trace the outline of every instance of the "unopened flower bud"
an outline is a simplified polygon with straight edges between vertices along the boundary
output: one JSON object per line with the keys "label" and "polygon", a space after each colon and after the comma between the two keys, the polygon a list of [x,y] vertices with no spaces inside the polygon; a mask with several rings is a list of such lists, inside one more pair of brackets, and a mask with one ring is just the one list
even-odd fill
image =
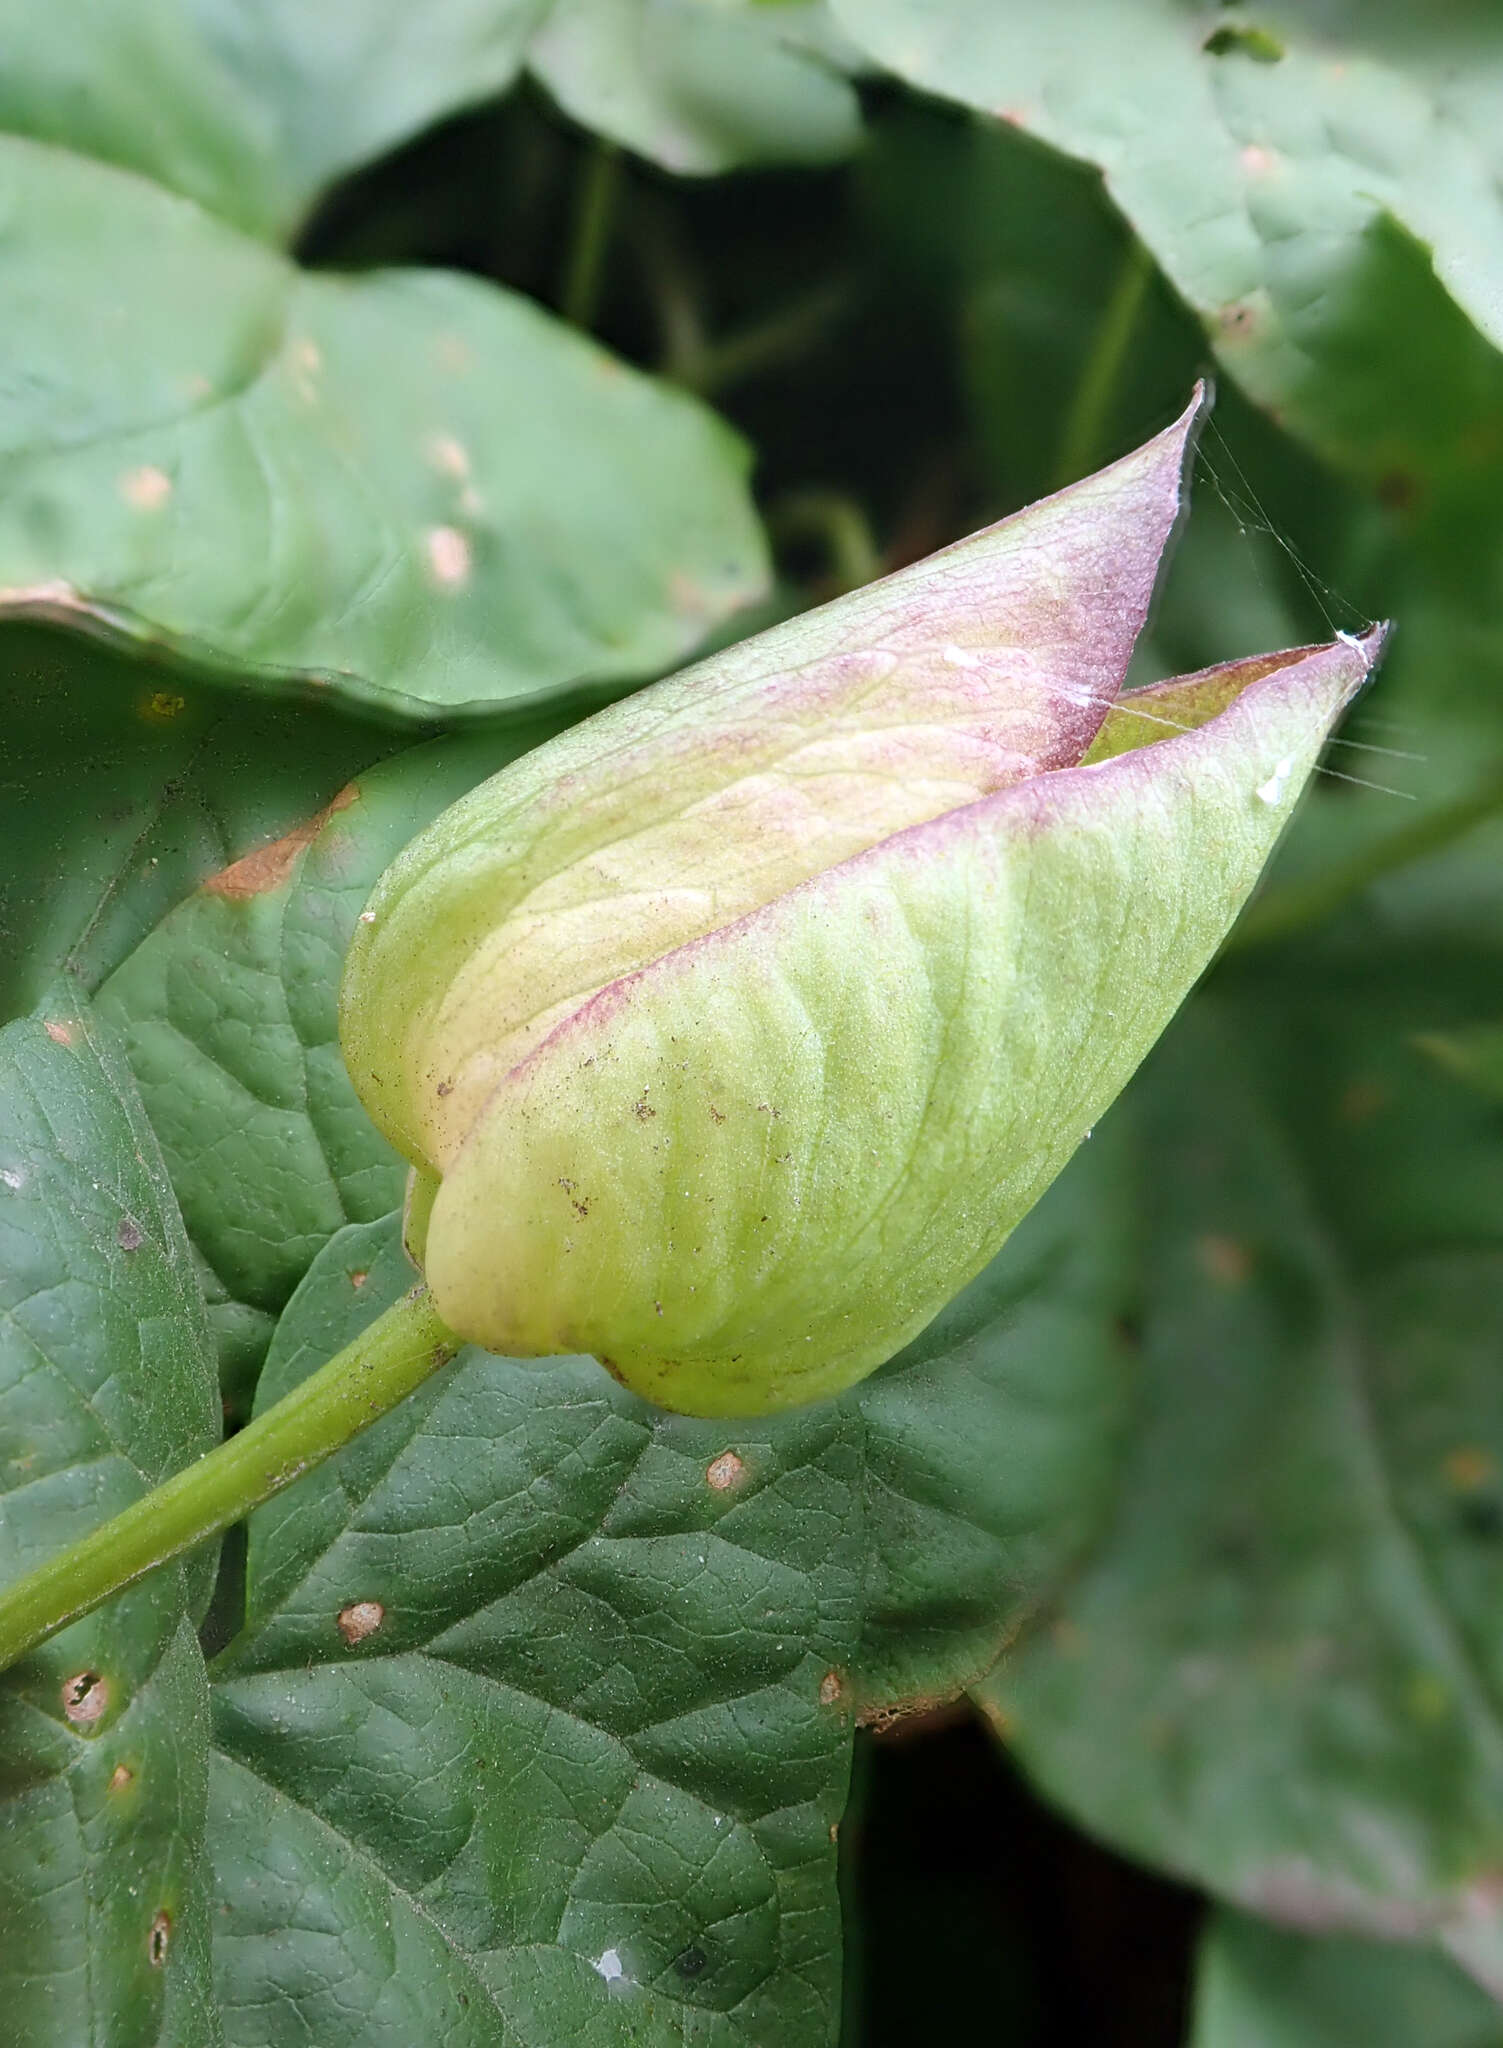
{"label": "unopened flower bud", "polygon": [[1247,659],[1116,700],[1178,506],[1195,405],[1176,425],[1112,467],[915,566],[743,643],[590,719],[503,770],[444,814],[403,852],[378,884],[351,948],[341,1004],[344,1055],[366,1109],[416,1168],[411,1234],[440,1314],[466,1339],[513,1357],[590,1351],[629,1386],[666,1407],[705,1415],[771,1411],[838,1392],[894,1354],[989,1260],[1121,1088],[1212,956],[1253,885],[1338,712],[1368,673],[1381,636]]}

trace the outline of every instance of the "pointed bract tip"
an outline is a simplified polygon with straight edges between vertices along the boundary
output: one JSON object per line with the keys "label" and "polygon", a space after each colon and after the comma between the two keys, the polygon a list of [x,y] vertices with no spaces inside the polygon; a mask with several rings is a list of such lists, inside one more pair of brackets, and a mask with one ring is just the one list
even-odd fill
{"label": "pointed bract tip", "polygon": [[1371,675],[1382,655],[1393,630],[1392,621],[1377,621],[1358,634],[1337,628],[1334,639],[1357,654],[1362,661],[1365,681]]}

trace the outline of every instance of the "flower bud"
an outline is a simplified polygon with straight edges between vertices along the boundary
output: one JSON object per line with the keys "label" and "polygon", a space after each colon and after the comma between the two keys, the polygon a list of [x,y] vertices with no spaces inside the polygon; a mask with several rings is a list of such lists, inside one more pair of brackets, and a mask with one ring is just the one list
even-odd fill
{"label": "flower bud", "polygon": [[467,1340],[516,1357],[591,1351],[628,1386],[665,1407],[703,1415],[765,1412],[837,1393],[898,1351],[992,1256],[1121,1088],[1213,954],[1256,879],[1338,711],[1368,673],[1380,635],[1232,663],[1115,701],[1176,514],[1198,400],[1176,425],[1112,467],[910,568],[721,653],[569,730],[477,788],[413,841],[378,883],[349,953],[340,1018],[345,1059],[367,1111],[416,1168],[410,1235],[440,1314]]}

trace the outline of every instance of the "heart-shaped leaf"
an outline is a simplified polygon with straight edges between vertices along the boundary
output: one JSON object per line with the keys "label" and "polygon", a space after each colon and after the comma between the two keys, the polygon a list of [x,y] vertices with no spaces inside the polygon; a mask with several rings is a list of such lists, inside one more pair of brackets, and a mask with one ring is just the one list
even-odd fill
{"label": "heart-shaped leaf", "polygon": [[0,518],[0,614],[43,616],[126,641],[147,640],[255,687],[322,691],[406,719],[546,698],[583,684],[623,683],[671,666],[765,583],[762,537],[745,495],[743,446],[693,399],[634,373],[524,299],[449,272],[393,270],[356,278],[314,275],[141,179],[65,151],[0,137],[0,202],[14,222],[0,255],[0,289],[10,310],[0,351],[0,441],[9,483]]}
{"label": "heart-shaped leaf", "polygon": [[[1109,1475],[1123,1371],[1120,1349],[1098,1335],[1121,1252],[1099,1216],[1112,1161],[1105,1146],[914,1349],[858,1394],[787,1418],[730,1425],[675,1419],[634,1400],[587,1359],[530,1367],[470,1351],[336,1459],[252,1518],[245,1631],[215,1667],[216,1950],[229,2039],[268,2039],[405,2043],[418,2013],[447,2016],[463,2039],[550,2042],[579,2026],[594,2040],[833,2041],[840,1979],[835,1842],[857,1712],[881,1718],[953,1691],[982,1665],[1082,1538]],[[410,1283],[395,1216],[333,1237],[283,1316],[258,1396],[272,1402]],[[333,1989],[327,1957],[357,1959]]]}

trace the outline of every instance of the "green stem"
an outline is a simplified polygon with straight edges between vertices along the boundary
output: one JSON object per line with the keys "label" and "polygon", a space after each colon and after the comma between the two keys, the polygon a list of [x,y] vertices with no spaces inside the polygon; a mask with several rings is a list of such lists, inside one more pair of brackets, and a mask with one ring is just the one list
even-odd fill
{"label": "green stem", "polygon": [[809,538],[823,546],[837,594],[850,592],[877,578],[883,565],[864,509],[852,498],[838,491],[811,489],[787,494],[768,509],[767,524],[775,543],[782,545]]}
{"label": "green stem", "polygon": [[561,294],[561,312],[569,322],[586,331],[593,329],[598,311],[607,248],[619,190],[621,166],[619,152],[612,144],[600,143],[592,152],[584,168],[576,210],[567,272]]}
{"label": "green stem", "polygon": [[1471,794],[1437,810],[1306,881],[1287,884],[1269,891],[1241,918],[1226,942],[1224,953],[1240,952],[1282,939],[1321,922],[1342,908],[1350,898],[1388,873],[1441,850],[1490,817],[1503,811],[1503,775],[1488,780]]}
{"label": "green stem", "polygon": [[702,396],[716,396],[739,383],[803,357],[848,310],[853,300],[850,280],[837,279],[821,285],[765,317],[716,341],[704,343],[682,380]]}
{"label": "green stem", "polygon": [[1105,308],[1064,425],[1055,472],[1055,488],[1062,488],[1088,473],[1099,457],[1111,402],[1153,272],[1152,260],[1143,244],[1135,239],[1129,248],[1113,292]]}
{"label": "green stem", "polygon": [[461,1342],[438,1317],[422,1285],[398,1301],[338,1354],[248,1427],[0,1594],[0,1669],[146,1574],[221,1532],[336,1451],[400,1402],[461,1348]]}

